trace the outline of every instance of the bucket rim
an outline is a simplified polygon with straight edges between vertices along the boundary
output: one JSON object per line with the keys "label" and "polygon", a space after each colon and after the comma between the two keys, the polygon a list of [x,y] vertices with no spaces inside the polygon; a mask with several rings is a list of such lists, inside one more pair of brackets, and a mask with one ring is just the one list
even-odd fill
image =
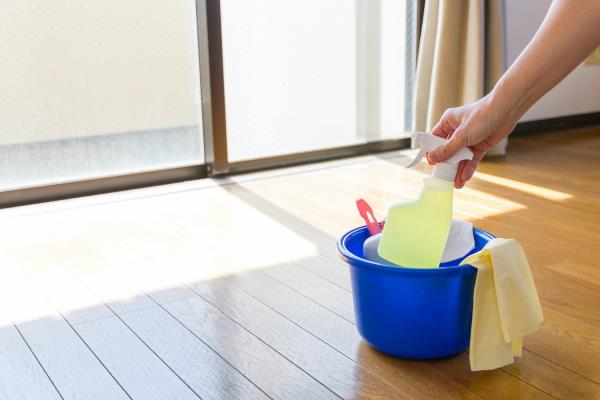
{"label": "bucket rim", "polygon": [[[391,273],[404,275],[408,274],[413,275],[457,275],[472,274],[476,272],[475,268],[469,264],[461,265],[456,265],[437,268],[425,268],[399,267],[389,266],[368,260],[357,256],[347,249],[346,243],[349,237],[359,231],[367,229],[365,224],[347,232],[341,236],[337,243],[337,249],[339,254],[344,261],[353,266],[359,268],[365,268],[386,271]],[[474,234],[478,235],[483,238],[489,241],[495,238],[494,235],[480,228],[473,227]],[[450,261],[448,263],[456,262],[461,259]],[[472,252],[467,255],[474,253]]]}

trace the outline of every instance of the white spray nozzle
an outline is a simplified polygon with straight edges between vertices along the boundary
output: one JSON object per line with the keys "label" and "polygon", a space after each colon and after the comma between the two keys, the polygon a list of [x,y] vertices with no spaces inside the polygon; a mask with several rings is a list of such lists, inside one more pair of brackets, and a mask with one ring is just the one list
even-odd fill
{"label": "white spray nozzle", "polygon": [[[451,157],[445,161],[437,164],[434,170],[433,175],[441,179],[448,181],[453,181],[458,167],[458,163],[462,160],[472,160],[474,155],[470,149],[463,147]],[[418,132],[413,134],[413,144],[416,146],[421,147],[417,155],[407,167],[408,168],[414,167],[420,160],[424,158],[426,154],[445,144],[449,140],[427,133]]]}

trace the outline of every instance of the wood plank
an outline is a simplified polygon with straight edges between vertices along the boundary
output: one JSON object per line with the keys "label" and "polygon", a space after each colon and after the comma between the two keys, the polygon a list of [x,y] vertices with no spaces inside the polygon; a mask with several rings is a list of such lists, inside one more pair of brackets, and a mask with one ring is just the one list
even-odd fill
{"label": "wood plank", "polygon": [[175,263],[180,260],[174,257],[163,244],[161,236],[153,236],[153,231],[143,229],[143,224],[131,226],[132,235],[136,235],[141,231],[145,232],[143,239],[134,241],[124,241],[106,248],[94,248],[94,253],[109,264],[116,266],[122,278],[135,280],[138,290],[160,304],[188,298],[193,296],[193,292],[184,287],[173,272],[178,267]]}
{"label": "wood plank", "polygon": [[560,399],[600,399],[600,386],[596,383],[590,380],[540,356],[534,353],[528,352],[523,354],[525,356],[515,359],[515,363],[502,368],[511,374],[552,395]]}
{"label": "wood plank", "polygon": [[469,371],[467,355],[436,361],[413,361],[387,356],[373,349],[360,338],[355,326],[351,323],[262,273],[249,273],[228,278],[226,283],[238,287],[313,334],[342,353],[391,382],[402,387],[413,398],[455,399],[484,397],[485,398],[549,398],[544,393],[510,376],[497,371],[489,371],[482,374],[473,374]]}
{"label": "wood plank", "polygon": [[[59,297],[61,292],[65,298],[64,305],[65,310],[74,309],[64,313],[73,324],[96,320],[110,315],[127,313],[154,306],[156,302],[163,303],[194,296],[193,292],[182,286],[175,287],[161,286],[161,290],[156,290],[147,294],[143,289],[149,281],[156,288],[155,282],[163,279],[165,274],[170,273],[173,277],[173,263],[179,260],[172,257],[158,256],[151,258],[135,245],[129,246],[129,252],[119,252],[116,246],[111,254],[115,259],[106,258],[106,254],[96,248],[94,239],[86,243],[69,241],[54,243],[49,252],[41,256],[47,261],[42,267],[33,265],[30,273],[36,276],[39,284],[45,287],[51,282],[57,281],[56,288],[50,288],[53,298],[57,298],[57,305],[62,304]],[[66,294],[86,292],[86,296],[80,294],[79,298],[85,298],[87,306],[75,308],[71,303],[75,300]],[[137,249],[138,258],[132,256],[130,252]],[[44,278],[43,274],[48,275],[48,279]]]}
{"label": "wood plank", "polygon": [[[545,386],[550,383],[545,380],[543,375],[536,371],[535,365],[546,365],[546,360],[533,353],[526,351],[525,354],[526,360],[520,360],[523,370],[527,370],[529,374],[528,382],[535,382],[538,388],[546,392],[556,391],[555,385]],[[594,383],[566,369],[557,366],[554,371],[554,375],[563,377],[562,381],[568,382],[579,387],[589,395],[593,394],[598,389]],[[286,282],[287,286],[301,293],[306,284],[311,281],[314,277],[304,271],[290,265],[292,273],[286,274],[288,278]],[[344,307],[349,308],[347,304],[347,300],[340,303],[338,297],[332,296],[325,298],[326,304],[323,306],[328,309]],[[324,281],[319,284],[314,284],[323,293],[334,291],[336,287]],[[561,388],[563,390],[561,394],[567,398],[575,393],[569,392],[569,385],[566,385]],[[324,297],[316,298],[309,293],[306,297],[312,299],[320,304]],[[280,271],[284,269],[284,266],[276,268]],[[265,273],[272,275],[269,270],[265,270]],[[512,375],[521,377],[526,374]],[[467,363],[466,356],[463,362]],[[492,386],[488,383],[487,388]],[[347,292],[346,296],[351,296]],[[587,369],[590,373],[592,369]],[[461,379],[465,379],[464,375]]]}
{"label": "wood plank", "polygon": [[[134,324],[142,332],[136,332],[177,374],[182,373],[181,377],[204,399],[215,398],[252,398],[263,399],[268,398],[234,369],[208,348],[158,306],[154,306],[137,311],[123,313],[127,325]],[[57,301],[59,310],[64,313],[73,310],[66,318],[76,325],[104,318],[115,315],[95,297],[91,310],[103,307],[106,313],[98,315],[88,309],[79,310],[74,307],[83,305],[79,303],[74,304],[64,301],[69,294],[86,293],[85,300],[92,296],[74,276],[63,268],[52,252],[45,252],[41,249],[32,257],[22,254],[22,264],[45,293],[53,302]],[[155,384],[164,389],[162,395],[171,394],[171,388],[154,376],[142,376],[138,373],[129,374],[122,371],[123,379],[119,379],[129,394],[134,397],[149,398],[147,390],[161,397],[161,391],[151,387]],[[128,381],[130,375],[135,378],[133,382],[142,382],[141,387]],[[104,332],[100,330],[98,334],[110,336],[114,332]],[[151,385],[144,384],[143,380],[150,380]],[[111,365],[103,360],[113,373]],[[128,335],[127,339],[136,341]],[[179,351],[173,352],[174,348]]]}
{"label": "wood plank", "polygon": [[[600,357],[600,330],[596,324],[589,323],[574,315],[564,312],[553,305],[549,304],[544,307],[545,318],[551,322],[542,324],[540,331],[540,335],[547,335],[553,337],[560,337],[573,343],[579,344],[585,348],[588,353],[593,353]],[[600,366],[600,358],[598,360]]]}
{"label": "wood plank", "polygon": [[44,400],[61,399],[55,387],[23,339],[6,314],[2,306],[0,306],[0,399],[7,400]]}
{"label": "wood plank", "polygon": [[183,399],[200,399],[198,395],[160,359],[120,320],[115,316],[77,325],[75,329],[103,362],[132,398],[137,399],[153,399],[160,400],[170,398]]}
{"label": "wood plank", "polygon": [[[204,400],[219,399],[269,399],[266,395],[239,372],[176,320],[159,306],[155,306],[121,315],[124,322],[166,363]],[[219,331],[212,334],[219,335]]]}
{"label": "wood plank", "polygon": [[577,279],[582,279],[585,281],[589,282],[597,287],[600,287],[600,267],[595,264],[586,264],[572,260],[562,260],[558,262],[549,264],[546,267],[561,274],[565,274]]}
{"label": "wood plank", "polygon": [[79,242],[66,242],[55,246],[56,261],[70,271],[91,290],[96,297],[117,314],[129,312],[152,306],[156,304],[130,282],[136,281],[134,277],[128,276],[126,269],[122,269],[119,264],[111,262],[91,248],[93,241],[90,245]]}
{"label": "wood plank", "polygon": [[[524,342],[524,347],[532,352],[548,358],[554,363],[577,373],[600,385],[600,354],[595,351],[591,351],[588,345],[581,338],[581,334],[577,329],[577,325],[570,325],[571,318],[566,319],[561,317],[556,317],[548,306],[544,308],[546,321],[538,331],[527,336]],[[563,330],[561,321],[569,325],[568,328]],[[597,337],[598,328],[594,328],[596,339]]]}
{"label": "wood plank", "polygon": [[535,277],[540,282],[560,282],[560,285],[556,284],[542,284],[538,291],[541,301],[547,304],[551,304],[553,307],[590,324],[596,325],[600,330],[600,311],[597,305],[600,304],[600,285],[594,283],[582,277],[581,278],[575,277],[547,268],[537,268]]}
{"label": "wood plank", "polygon": [[71,325],[92,321],[114,315],[112,311],[95,295],[70,271],[61,265],[60,260],[56,257],[54,246],[39,246],[32,253],[27,243],[13,244],[12,242],[9,253],[27,273],[39,288]]}
{"label": "wood plank", "polygon": [[[590,305],[597,304],[592,301],[587,304],[588,300],[577,294],[577,299],[570,299],[568,290],[563,292],[560,284],[561,278],[552,273],[542,271],[542,277],[540,277],[540,269],[535,268],[535,264],[531,263],[537,287],[545,314],[545,320],[540,330],[528,336],[524,342],[524,347],[556,363],[598,383],[600,378],[599,374],[600,356],[591,346],[596,340],[589,341],[584,331],[578,331],[577,325],[573,324],[566,330],[563,325],[579,317],[570,313],[569,308],[579,308],[583,306],[585,314],[594,316]],[[594,322],[595,318],[582,320],[584,327],[587,322]],[[558,317],[558,315],[568,315],[567,319]],[[574,329],[577,333],[573,335]]]}
{"label": "wood plank", "polygon": [[283,265],[265,269],[264,271],[275,279],[287,286],[320,304],[350,322],[355,323],[355,318],[351,293],[300,268],[294,265]]}
{"label": "wood plank", "polygon": [[276,350],[343,398],[370,398],[374,399],[395,398],[409,398],[402,388],[394,385],[368,370],[353,362],[300,327],[275,312],[244,292],[232,286],[227,288],[209,281],[193,285],[194,290],[205,299]]}
{"label": "wood plank", "polygon": [[9,316],[21,333],[64,399],[96,399],[100,398],[123,399],[129,398],[119,385],[71,327],[41,293],[16,263],[12,262],[4,253],[0,265],[0,300]]}
{"label": "wood plank", "polygon": [[170,314],[183,324],[198,337],[202,337],[206,344],[264,391],[271,398],[296,400],[327,399],[340,399],[336,395],[320,383],[249,332],[243,328],[210,304],[196,297],[167,304],[163,306]]}
{"label": "wood plank", "polygon": [[347,265],[338,259],[332,259],[328,257],[307,257],[305,258],[295,259],[293,263],[315,275],[333,284],[338,286],[347,291],[351,291],[351,283]]}

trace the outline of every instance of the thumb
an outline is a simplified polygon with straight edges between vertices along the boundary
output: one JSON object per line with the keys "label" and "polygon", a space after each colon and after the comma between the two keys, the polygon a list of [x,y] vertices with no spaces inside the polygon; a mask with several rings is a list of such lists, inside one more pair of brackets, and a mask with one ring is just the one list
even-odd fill
{"label": "thumb", "polygon": [[445,161],[451,157],[455,154],[462,148],[466,146],[466,141],[463,135],[461,130],[457,130],[444,145],[440,146],[427,154],[428,160],[432,163],[437,163]]}

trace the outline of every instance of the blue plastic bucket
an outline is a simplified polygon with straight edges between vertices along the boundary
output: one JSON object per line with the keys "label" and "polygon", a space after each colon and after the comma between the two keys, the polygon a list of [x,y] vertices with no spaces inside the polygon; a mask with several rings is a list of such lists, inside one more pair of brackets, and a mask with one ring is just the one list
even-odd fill
{"label": "blue plastic bucket", "polygon": [[[469,345],[472,310],[472,300],[476,273],[476,269],[470,265],[458,266],[463,258],[441,264],[439,269],[423,269],[392,267],[369,261],[363,258],[363,243],[370,236],[365,226],[351,230],[343,235],[338,242],[337,247],[341,256],[350,266],[353,300],[358,331],[367,342],[378,350],[396,356],[414,359],[432,359],[445,357],[462,352]],[[471,253],[481,250],[494,236],[480,229],[474,228],[475,248]]]}

